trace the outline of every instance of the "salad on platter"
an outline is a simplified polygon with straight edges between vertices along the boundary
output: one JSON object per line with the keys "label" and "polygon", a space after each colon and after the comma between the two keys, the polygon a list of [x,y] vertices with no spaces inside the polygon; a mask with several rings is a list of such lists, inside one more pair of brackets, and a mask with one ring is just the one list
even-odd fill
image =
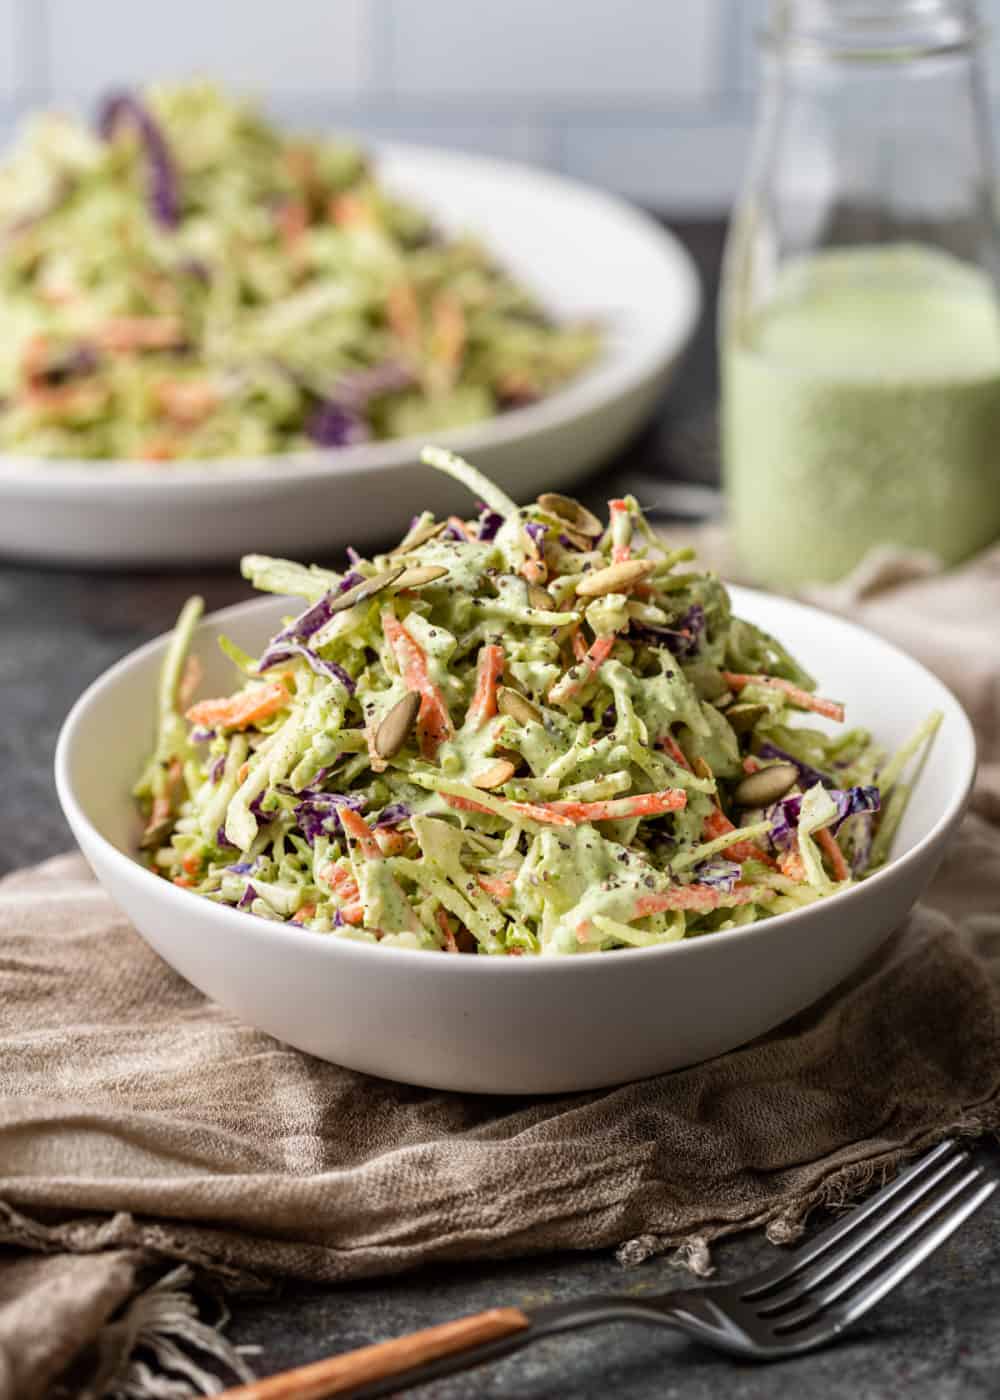
{"label": "salad on platter", "polygon": [[560,324],[473,237],[445,235],[422,210],[392,195],[363,149],[344,139],[285,134],[249,103],[202,81],[115,94],[103,101],[94,124],[54,112],[35,116],[0,168],[0,306],[5,332],[0,350],[0,451],[25,457],[150,462],[251,458],[410,436],[425,438],[537,401],[562,386],[597,357],[601,337],[593,325]]}

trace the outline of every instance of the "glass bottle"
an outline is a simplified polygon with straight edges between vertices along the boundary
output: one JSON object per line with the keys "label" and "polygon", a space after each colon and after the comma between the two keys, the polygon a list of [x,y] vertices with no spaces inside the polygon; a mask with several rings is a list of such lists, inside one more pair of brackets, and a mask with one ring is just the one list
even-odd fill
{"label": "glass bottle", "polygon": [[734,216],[727,244],[720,314],[723,470],[733,542],[743,567],[759,581],[779,587],[843,576],[875,547],[885,545],[928,550],[950,565],[1000,537],[1000,330],[995,289],[1000,268],[988,109],[979,56],[980,31],[974,4],[939,0],[774,0],[764,41],[762,91],[747,187]]}

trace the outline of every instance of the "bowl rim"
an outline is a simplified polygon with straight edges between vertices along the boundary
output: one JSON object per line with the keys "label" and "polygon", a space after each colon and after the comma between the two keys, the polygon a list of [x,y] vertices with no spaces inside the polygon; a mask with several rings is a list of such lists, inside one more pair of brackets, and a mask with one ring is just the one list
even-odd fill
{"label": "bowl rim", "polygon": [[[72,706],[60,728],[53,762],[58,799],[74,834],[81,828],[123,879],[148,881],[149,898],[161,897],[182,917],[195,897],[205,917],[234,933],[268,942],[279,938],[294,948],[300,945],[330,950],[319,956],[405,959],[392,966],[426,970],[447,966],[447,976],[467,976],[471,968],[484,969],[472,975],[537,976],[545,969],[607,967],[609,957],[618,965],[640,965],[654,958],[698,956],[697,949],[715,948],[720,954],[734,942],[767,938],[775,928],[808,918],[817,909],[815,903],[731,930],[722,930],[705,937],[642,948],[611,949],[594,956],[430,959],[426,949],[393,948],[383,951],[378,945],[322,935],[286,922],[278,924],[194,895],[159,878],[97,831],[77,796],[70,775],[70,763],[78,733],[86,715],[112,691],[122,676],[167,644],[169,630],[131,651],[91,682]],[[863,882],[832,897],[846,913],[861,898],[919,862],[930,847],[945,838],[964,813],[975,779],[977,755],[974,731],[964,707],[947,685],[911,654],[867,627],[797,600],[738,585],[727,585],[741,611],[747,611],[743,601],[767,600],[822,621],[849,636],[863,636],[915,667],[952,702],[964,753],[964,773],[929,831],[908,851],[888,863]],[[247,613],[273,608],[279,597],[253,598],[203,616],[196,633]]]}
{"label": "bowl rim", "polygon": [[[596,360],[555,391],[531,403],[439,435],[441,444],[463,455],[496,448],[527,437],[532,438],[607,409],[623,397],[659,379],[689,346],[700,317],[703,299],[700,276],[692,255],[676,233],[627,199],[581,180],[525,162],[415,143],[371,140],[366,144],[379,162],[393,163],[428,161],[455,171],[469,170],[534,184],[541,195],[554,189],[568,197],[584,198],[654,248],[664,271],[674,284],[675,312],[654,335],[648,327],[639,352],[621,351],[613,313],[609,312],[604,341]],[[234,457],[152,464],[136,459],[47,458],[15,453],[0,453],[0,497],[24,489],[53,494],[111,487],[117,492],[162,495],[270,480],[289,485],[324,476],[390,472],[414,464],[427,434],[380,440],[337,449],[305,449],[256,457]],[[504,250],[497,246],[496,253],[503,262]]]}

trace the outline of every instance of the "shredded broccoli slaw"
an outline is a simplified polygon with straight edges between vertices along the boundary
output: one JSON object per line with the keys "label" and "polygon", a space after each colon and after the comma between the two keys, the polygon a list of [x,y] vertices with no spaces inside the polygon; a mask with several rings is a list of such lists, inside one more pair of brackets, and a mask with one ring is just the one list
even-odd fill
{"label": "shredded broccoli slaw", "polygon": [[386,192],[361,149],[344,140],[289,137],[267,123],[253,107],[201,82],[109,97],[94,127],[54,113],[34,118],[0,170],[0,303],[5,331],[0,350],[0,449],[37,457],[150,461],[251,457],[415,435],[423,439],[549,395],[595,358],[600,340],[593,326],[557,324],[473,239],[441,236],[423,213]]}
{"label": "shredded broccoli slaw", "polygon": [[842,722],[843,707],[814,693],[814,681],[776,639],[733,613],[720,579],[692,568],[690,549],[671,549],[653,535],[633,498],[611,500],[607,526],[574,501],[550,494],[521,509],[471,466],[441,449],[425,449],[424,461],[462,480],[481,504],[472,519],[418,517],[396,551],[368,560],[355,556],[345,574],[258,555],[243,559],[243,574],[262,590],[299,597],[303,604],[256,659],[219,639],[243,676],[233,695],[193,701],[200,674],[187,650],[202,607],[196,598],[185,607],[166,655],[159,693],[156,748],[135,790],[147,819],[141,848],[153,871],[210,900],[326,934],[390,946],[490,955],[565,954],[657,945],[749,924],[843,890],[882,864],[941,714],[933,713],[893,759],[861,728],[832,733],[806,716]]}

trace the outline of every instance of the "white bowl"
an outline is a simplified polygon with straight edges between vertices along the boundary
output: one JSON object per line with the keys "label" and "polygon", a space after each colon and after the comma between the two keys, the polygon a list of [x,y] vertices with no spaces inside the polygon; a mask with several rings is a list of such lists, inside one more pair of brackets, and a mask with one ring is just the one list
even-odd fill
{"label": "white bowl", "polygon": [[[155,681],[167,639],[155,640],[118,663],[84,693],[64,723],[56,753],[56,783],[65,814],[96,875],[158,953],[201,990],[261,1029],[304,1051],[368,1073],[433,1087],[470,1091],[521,1094],[583,1090],[651,1075],[716,1055],[765,1032],[830,990],[878,946],[923,893],[962,815],[974,776],[975,746],[970,724],[954,695],[919,663],[866,630],[790,601],[733,588],[735,609],[780,637],[822,681],[822,692],[847,702],[849,721],[870,727],[887,746],[895,746],[936,706],[945,716],[897,838],[892,863],[858,887],[809,907],[742,929],[657,948],[544,959],[453,957],[355,943],[269,922],[199,898],[152,875],[133,859],[141,824],[128,792],[152,744]],[[221,611],[202,622],[193,646],[204,664],[206,693],[232,686],[232,669],[213,643],[220,630],[255,654],[293,604],[270,598]]]}
{"label": "white bowl", "polygon": [[[422,205],[444,230],[474,232],[560,319],[595,318],[606,328],[599,361],[558,392],[539,402],[458,431],[433,435],[436,441],[468,456],[516,499],[533,497],[540,479],[553,489],[568,484],[611,455],[647,419],[698,322],[701,296],[695,267],[682,244],[661,226],[623,201],[574,181],[510,162],[401,145],[378,147],[378,168],[386,186]],[[313,556],[401,531],[425,507],[441,517],[465,500],[460,487],[416,461],[424,440],[408,439],[260,459],[170,464],[41,460],[0,455],[0,555],[107,567],[230,560],[247,551]]]}

